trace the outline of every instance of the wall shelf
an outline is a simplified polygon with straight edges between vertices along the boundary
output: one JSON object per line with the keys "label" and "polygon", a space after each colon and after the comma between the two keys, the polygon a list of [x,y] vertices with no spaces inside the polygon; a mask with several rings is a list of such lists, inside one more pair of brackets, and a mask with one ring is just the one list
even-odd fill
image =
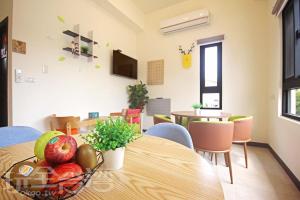
{"label": "wall shelf", "polygon": [[[80,55],[83,56],[88,57],[99,58],[97,56],[93,56],[92,54],[81,52]],[[64,51],[72,52],[72,48],[68,47],[63,48]]]}
{"label": "wall shelf", "polygon": [[[62,49],[65,51],[71,52],[76,57],[82,56],[87,57],[89,61],[93,61],[91,60],[95,58],[99,58],[97,56],[93,55],[94,51],[94,45],[96,45],[99,43],[93,40],[93,31],[88,32],[88,37],[84,36],[80,34],[80,29],[79,25],[75,25],[77,26],[74,26],[74,31],[68,30],[63,31],[63,35],[64,34],[68,36],[73,37],[73,40],[74,44],[78,44],[79,48],[79,52],[77,51],[75,55],[72,48],[75,48],[73,47],[66,47]],[[85,53],[81,51],[81,46],[88,46],[89,52],[90,53]],[[81,44],[84,43],[86,44]]]}
{"label": "wall shelf", "polygon": [[[87,43],[94,43],[95,46],[96,44],[97,46],[98,42],[94,41],[91,39],[81,35],[80,37],[81,41],[83,41]],[[69,36],[74,37],[74,38],[79,36],[79,34],[75,32],[68,30],[62,32],[64,33],[64,34]]]}
{"label": "wall shelf", "polygon": [[65,34],[72,37],[78,37],[79,35],[79,34],[69,30],[67,30],[63,32]]}

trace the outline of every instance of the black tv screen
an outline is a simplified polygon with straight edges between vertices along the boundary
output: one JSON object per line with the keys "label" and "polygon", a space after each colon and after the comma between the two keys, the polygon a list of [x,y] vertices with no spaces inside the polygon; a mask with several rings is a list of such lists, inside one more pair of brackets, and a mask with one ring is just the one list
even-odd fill
{"label": "black tv screen", "polygon": [[137,60],[121,53],[120,50],[114,50],[113,53],[113,74],[123,76],[134,79],[137,79]]}

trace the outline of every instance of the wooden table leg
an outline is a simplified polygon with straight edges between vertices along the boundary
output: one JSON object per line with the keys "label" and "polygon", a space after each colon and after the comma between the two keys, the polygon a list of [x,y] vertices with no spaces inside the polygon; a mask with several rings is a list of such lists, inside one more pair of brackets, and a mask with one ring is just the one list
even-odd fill
{"label": "wooden table leg", "polygon": [[192,118],[188,117],[187,120],[187,125],[186,129],[188,130],[189,128],[189,124],[192,120]]}
{"label": "wooden table leg", "polygon": [[179,116],[179,124],[182,125],[183,117],[181,116]]}

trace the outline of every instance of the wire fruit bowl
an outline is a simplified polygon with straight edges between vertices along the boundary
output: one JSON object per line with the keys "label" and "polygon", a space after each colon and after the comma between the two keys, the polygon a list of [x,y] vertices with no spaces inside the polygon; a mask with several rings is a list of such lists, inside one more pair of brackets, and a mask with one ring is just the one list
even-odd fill
{"label": "wire fruit bowl", "polygon": [[15,184],[9,177],[9,175],[15,166],[26,161],[32,161],[36,162],[37,160],[35,156],[30,157],[26,159],[13,164],[1,177],[5,182],[9,184],[18,192],[32,199],[39,200],[64,200],[77,195],[80,190],[84,187],[93,175],[101,166],[104,162],[103,155],[101,152],[97,152],[97,160],[98,162],[96,166],[92,169],[82,173],[82,174],[78,175],[59,181],[50,184],[30,185],[33,187],[40,188],[44,188],[40,191],[32,191],[25,187]]}

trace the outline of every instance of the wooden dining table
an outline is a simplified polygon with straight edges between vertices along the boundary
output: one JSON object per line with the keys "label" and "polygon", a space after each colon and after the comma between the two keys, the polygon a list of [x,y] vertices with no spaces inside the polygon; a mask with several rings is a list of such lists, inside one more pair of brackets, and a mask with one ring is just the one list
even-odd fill
{"label": "wooden dining table", "polygon": [[[198,199],[211,200],[220,200],[224,199],[223,191],[218,177],[209,163],[193,150],[172,141],[156,137],[148,136],[143,136],[128,145],[125,152],[125,159],[123,169],[112,171],[102,171],[99,169],[92,177],[86,186],[75,196],[70,199],[94,200],[98,199],[109,200],[134,200],[169,199],[194,200]],[[34,142],[30,142],[4,148],[0,148],[0,172],[3,173],[15,162],[25,159],[33,155]],[[0,184],[0,199],[27,199],[29,198],[15,191],[11,186],[1,179]],[[75,136],[78,143],[82,143],[80,137]]]}
{"label": "wooden dining table", "polygon": [[219,111],[208,111],[204,110],[206,111],[201,111],[201,115],[197,115],[193,112],[195,111],[177,111],[171,112],[171,115],[175,116],[175,119],[176,123],[181,124],[182,124],[183,118],[186,117],[187,119],[187,123],[188,123],[195,119],[207,119],[207,121],[210,121],[212,119],[217,119],[220,121],[222,121],[227,119],[232,115],[229,113],[227,113]]}

